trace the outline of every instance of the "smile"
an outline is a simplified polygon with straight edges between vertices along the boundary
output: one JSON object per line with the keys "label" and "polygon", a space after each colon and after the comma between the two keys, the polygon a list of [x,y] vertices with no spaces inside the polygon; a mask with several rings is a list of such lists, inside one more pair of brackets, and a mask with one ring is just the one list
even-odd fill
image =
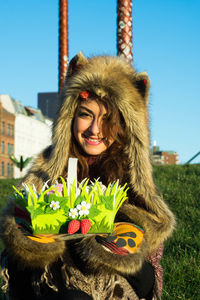
{"label": "smile", "polygon": [[96,139],[88,137],[84,137],[85,141],[90,145],[98,145],[102,143],[103,141],[103,139]]}

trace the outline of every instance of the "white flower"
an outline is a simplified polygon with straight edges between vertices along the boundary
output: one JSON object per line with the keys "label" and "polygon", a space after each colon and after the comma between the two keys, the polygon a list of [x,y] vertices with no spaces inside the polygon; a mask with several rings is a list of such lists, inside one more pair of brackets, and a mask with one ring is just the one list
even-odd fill
{"label": "white flower", "polygon": [[101,188],[102,193],[104,194],[107,189],[107,187],[101,182],[99,182],[99,184]]}
{"label": "white flower", "polygon": [[71,208],[69,214],[69,216],[73,218],[73,219],[77,217],[78,215],[77,209],[75,208]]}
{"label": "white flower", "polygon": [[92,186],[86,186],[85,189],[86,193],[89,194],[92,188]]}
{"label": "white flower", "polygon": [[60,207],[59,201],[51,201],[50,207],[54,210],[61,208]]}
{"label": "white flower", "polygon": [[89,209],[91,206],[91,204],[87,203],[84,201],[82,201],[81,204],[77,205],[77,209],[79,210],[79,214],[80,216],[84,215],[88,215],[89,213]]}
{"label": "white flower", "polygon": [[89,192],[94,186],[95,186],[95,188],[96,191],[98,191],[97,185],[96,187],[95,185],[96,185],[96,182],[98,183],[103,194],[104,194],[107,189],[107,188],[100,180],[99,182],[99,177],[95,182],[89,181],[92,183],[88,186],[89,188]]}

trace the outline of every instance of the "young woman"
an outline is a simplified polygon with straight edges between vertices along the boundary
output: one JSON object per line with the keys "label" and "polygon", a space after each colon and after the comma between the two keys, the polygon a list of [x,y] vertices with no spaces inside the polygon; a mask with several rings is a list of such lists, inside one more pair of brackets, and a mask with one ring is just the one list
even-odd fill
{"label": "young woman", "polygon": [[58,241],[48,244],[43,244],[26,238],[26,230],[17,220],[29,217],[25,214],[22,216],[13,204],[9,204],[1,220],[1,235],[6,249],[2,255],[3,275],[5,281],[4,290],[9,286],[10,300],[37,299],[106,299],[111,300],[124,299],[160,299],[162,286],[159,277],[161,269],[158,259],[164,241],[171,235],[174,225],[173,215],[157,193],[153,182],[149,151],[148,108],[149,79],[146,73],[136,73],[132,66],[120,58],[103,56],[87,59],[80,52],[70,63],[61,97],[62,104],[53,129],[53,143],[39,155],[30,171],[23,181],[29,184],[34,184],[38,192],[47,180],[53,184],[60,176],[67,177],[67,166],[69,157],[78,157],[78,180],[80,181],[86,177],[93,179],[98,177],[106,185],[111,182],[118,179],[121,185],[128,183],[128,199],[121,207],[116,217],[116,222],[122,221],[135,224],[144,228],[144,238],[135,253],[124,254],[123,249],[116,253],[109,245],[110,240],[103,240],[98,236],[89,237],[68,241]]}

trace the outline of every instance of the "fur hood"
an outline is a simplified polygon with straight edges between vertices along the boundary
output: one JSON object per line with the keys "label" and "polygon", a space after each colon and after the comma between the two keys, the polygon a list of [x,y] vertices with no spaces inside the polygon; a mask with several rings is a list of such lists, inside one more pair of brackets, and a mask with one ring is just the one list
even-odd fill
{"label": "fur hood", "polygon": [[77,100],[81,91],[86,90],[102,97],[105,96],[117,106],[124,118],[129,136],[130,144],[123,150],[128,153],[129,161],[131,185],[133,186],[135,192],[144,197],[150,206],[149,198],[150,194],[154,194],[155,190],[152,178],[152,171],[149,154],[149,140],[148,117],[148,101],[150,82],[148,76],[145,72],[141,73],[136,73],[132,66],[121,58],[104,56],[90,58],[90,59],[85,58],[81,52],[70,62],[64,86],[60,96],[61,107],[58,113],[58,116],[53,126],[53,132],[52,145],[43,152],[38,158],[32,169],[26,177],[26,182],[35,182],[36,187],[40,188],[43,182],[49,179],[52,181],[56,180],[62,173],[67,164],[69,153],[69,147],[71,136],[71,125],[75,110],[77,106]]}
{"label": "fur hood", "polygon": [[[69,150],[71,135],[71,125],[78,102],[77,100],[81,91],[86,90],[101,97],[105,96],[117,106],[123,117],[127,128],[129,144],[123,150],[128,154],[129,164],[129,173],[130,181],[129,185],[136,195],[144,199],[146,209],[129,204],[123,204],[119,211],[123,219],[130,221],[144,228],[145,232],[143,241],[140,248],[136,253],[124,258],[119,257],[106,251],[102,251],[102,246],[98,245],[95,238],[85,238],[77,244],[76,250],[84,262],[89,264],[92,269],[96,269],[100,268],[102,264],[110,269],[114,269],[122,273],[130,274],[139,270],[145,258],[170,236],[174,227],[174,219],[173,215],[167,206],[156,192],[152,177],[152,171],[149,150],[148,107],[148,100],[150,84],[148,76],[145,72],[141,73],[137,73],[132,66],[121,58],[117,57],[100,56],[87,59],[81,52],[70,62],[63,90],[60,96],[61,106],[56,120],[53,127],[53,141],[51,146],[46,149],[39,155],[24,181],[35,186],[39,190],[44,182],[50,179],[52,183],[62,174],[67,165],[69,154]],[[9,235],[14,225],[8,218],[4,217],[2,223],[4,243],[10,248],[12,253],[16,252]],[[28,264],[33,264],[36,266],[41,266],[41,259],[39,255],[37,260],[32,261],[30,255]],[[64,251],[62,245],[61,252]]]}

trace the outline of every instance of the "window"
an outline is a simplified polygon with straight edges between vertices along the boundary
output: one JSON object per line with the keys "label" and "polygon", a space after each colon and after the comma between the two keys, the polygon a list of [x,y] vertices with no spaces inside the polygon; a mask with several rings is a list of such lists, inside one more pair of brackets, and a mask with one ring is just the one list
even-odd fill
{"label": "window", "polygon": [[7,133],[9,137],[10,135],[10,124],[8,124],[8,128]]}
{"label": "window", "polygon": [[8,144],[8,154],[11,155],[13,154],[13,149],[14,149],[12,144]]}
{"label": "window", "polygon": [[4,176],[4,162],[1,162],[1,176]]}
{"label": "window", "polygon": [[5,132],[5,122],[2,122],[1,125],[1,133],[4,134]]}
{"label": "window", "polygon": [[10,125],[10,131],[12,138],[14,135],[14,126],[12,125]]}
{"label": "window", "polygon": [[12,178],[13,176],[13,164],[11,164],[10,167],[10,174]]}
{"label": "window", "polygon": [[13,165],[9,163],[7,165],[7,177],[10,177],[8,178],[13,177]]}
{"label": "window", "polygon": [[5,144],[3,140],[1,143],[1,153],[5,153]]}
{"label": "window", "polygon": [[14,152],[14,146],[11,144],[10,146],[11,154],[15,153]]}
{"label": "window", "polygon": [[8,162],[7,167],[7,177],[10,177],[10,164]]}

